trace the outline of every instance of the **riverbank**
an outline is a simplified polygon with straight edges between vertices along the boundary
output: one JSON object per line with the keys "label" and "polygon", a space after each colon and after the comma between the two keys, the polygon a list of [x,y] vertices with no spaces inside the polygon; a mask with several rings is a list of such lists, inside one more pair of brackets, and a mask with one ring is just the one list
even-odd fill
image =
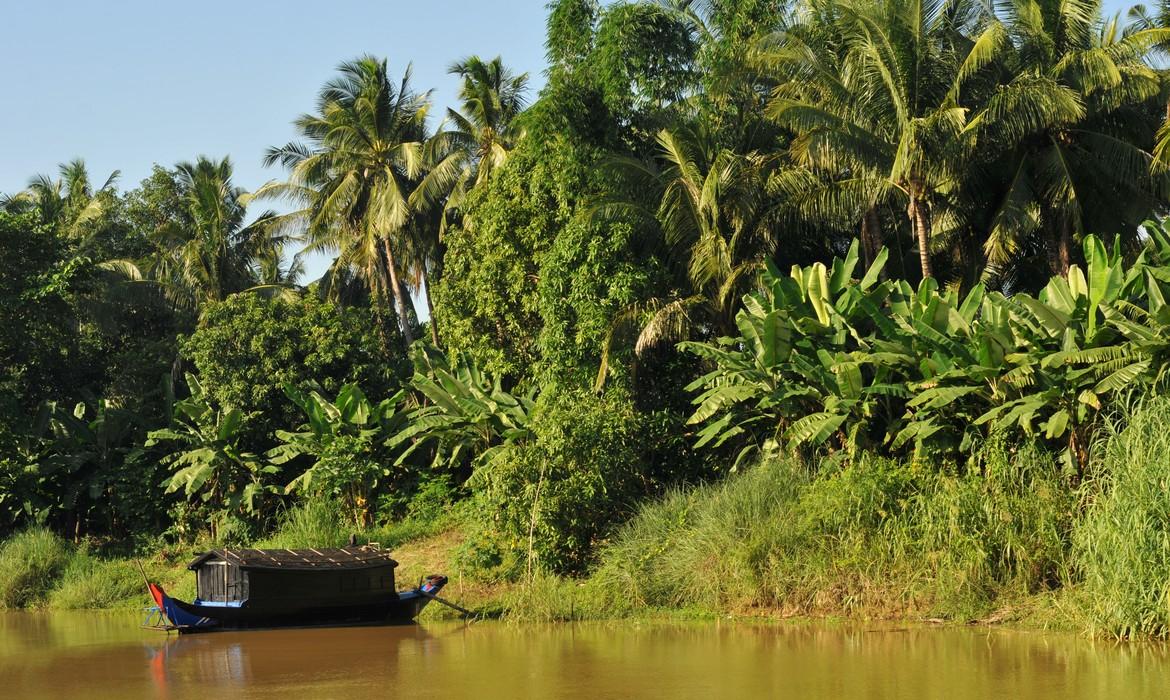
{"label": "riverbank", "polygon": [[[1097,447],[1093,468],[1073,485],[1048,453],[1038,449],[988,449],[974,461],[978,469],[892,461],[865,455],[821,462],[815,470],[795,460],[771,460],[715,483],[676,491],[642,506],[608,540],[595,543],[595,562],[587,576],[572,579],[534,572],[505,576],[475,566],[469,542],[477,517],[473,509],[457,507],[360,535],[395,552],[402,587],[436,571],[450,576],[449,597],[491,616],[518,620],[559,621],[657,616],[778,618],[815,617],[997,624],[1069,630],[1114,637],[1165,637],[1170,621],[1165,595],[1170,579],[1170,492],[1165,488],[1170,451],[1170,400],[1156,399],[1135,407]],[[56,608],[138,608],[146,602],[137,561],[71,545],[44,530],[29,530],[0,547],[0,606]],[[288,547],[341,545],[348,534],[324,506],[309,504],[290,512],[278,532],[255,546]],[[161,547],[141,561],[147,575],[181,597],[191,594],[191,577],[184,567],[194,547]]]}
{"label": "riverbank", "polygon": [[[846,607],[765,606],[747,597],[717,606],[689,601],[679,605],[648,600],[645,591],[631,591],[630,597],[624,597],[611,568],[604,568],[592,577],[576,579],[539,574],[526,581],[489,581],[461,565],[459,553],[466,537],[458,527],[403,543],[394,549],[400,586],[406,586],[430,573],[441,572],[451,577],[444,596],[486,617],[518,622],[563,622],[629,619],[652,620],[695,620],[728,619],[774,621],[812,618],[949,624],[979,623],[1068,631],[1081,629],[1076,616],[1067,608],[1068,592],[1038,594],[1010,600],[998,598],[999,609],[983,619],[941,618],[927,607],[852,604]],[[139,566],[140,562],[148,577],[177,597],[189,599],[194,595],[193,575],[185,568],[194,551],[187,548],[159,551],[142,558],[103,557],[84,547],[74,548],[41,530],[20,535],[0,548],[0,590],[8,609],[59,610],[137,610],[150,604]],[[451,619],[459,615],[443,606],[433,606],[427,612],[428,619]],[[19,572],[13,562],[18,558],[30,564]],[[871,603],[878,599],[878,586],[873,585]]]}

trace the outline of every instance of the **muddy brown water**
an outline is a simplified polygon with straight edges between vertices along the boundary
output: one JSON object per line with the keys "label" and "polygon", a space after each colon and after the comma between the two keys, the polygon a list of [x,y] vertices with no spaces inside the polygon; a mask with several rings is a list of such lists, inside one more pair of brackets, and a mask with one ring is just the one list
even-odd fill
{"label": "muddy brown water", "polygon": [[794,624],[649,623],[538,625],[434,623],[395,627],[278,630],[178,636],[140,630],[138,616],[86,613],[0,613],[0,698],[198,698],[206,700],[233,698],[599,698],[906,698],[989,699],[1170,698],[1170,650],[1161,645],[1096,642],[1080,637],[969,628],[904,628]]}

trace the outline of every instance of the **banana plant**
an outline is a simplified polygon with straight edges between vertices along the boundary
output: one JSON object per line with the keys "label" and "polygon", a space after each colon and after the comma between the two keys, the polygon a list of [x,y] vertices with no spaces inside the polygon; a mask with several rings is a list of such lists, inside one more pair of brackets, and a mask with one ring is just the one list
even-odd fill
{"label": "banana plant", "polygon": [[413,346],[411,352],[415,370],[411,385],[426,401],[410,413],[405,427],[387,440],[387,446],[396,449],[403,448],[395,464],[401,464],[417,450],[426,445],[434,447],[432,466],[458,467],[470,455],[483,461],[503,445],[526,441],[532,437],[529,421],[535,402],[535,390],[524,394],[514,394],[503,389],[500,378],[481,371],[471,360],[457,356],[452,359],[438,349],[420,342]]}
{"label": "banana plant", "polygon": [[1116,243],[1111,249],[1093,235],[1083,239],[1085,267],[1072,266],[1066,277],[1054,277],[1039,295],[1006,295],[977,286],[962,297],[927,278],[916,290],[904,281],[880,281],[881,257],[861,280],[854,279],[857,245],[831,265],[796,266],[784,277],[771,266],[762,274],[764,292],[746,296],[737,317],[738,336],[709,343],[682,344],[713,367],[688,388],[698,393],[692,423],[701,424],[697,446],[743,445],[735,464],[754,449],[819,446],[850,449],[877,442],[893,453],[913,447],[914,454],[973,454],[976,443],[996,433],[1047,441],[1060,451],[1065,464],[1080,477],[1100,411],[1123,390],[1165,382],[1170,364],[1170,233],[1164,224],[1146,223],[1149,241],[1136,260],[1127,261]]}
{"label": "banana plant", "polygon": [[[688,422],[708,424],[699,431],[697,446],[717,446],[752,435],[736,456],[736,466],[757,449],[775,449],[784,444],[796,447],[834,442],[839,446],[857,446],[869,431],[869,423],[888,409],[891,397],[896,401],[900,390],[886,382],[885,370],[872,356],[873,347],[866,341],[870,311],[885,304],[893,284],[879,279],[887,254],[883,251],[860,281],[852,279],[859,260],[856,241],[844,257],[835,259],[831,268],[818,263],[806,268],[794,266],[786,277],[770,264],[761,276],[767,292],[748,296],[735,320],[741,336],[712,343],[684,343],[679,346],[714,364],[714,369],[687,387],[702,392],[695,398],[696,409]],[[841,428],[849,423],[848,435]]]}
{"label": "banana plant", "polygon": [[77,402],[70,411],[54,402],[47,402],[50,432],[52,437],[50,455],[42,465],[46,470],[57,475],[61,489],[58,493],[61,508],[74,514],[77,528],[95,511],[104,510],[112,518],[111,510],[117,502],[115,491],[118,482],[125,477],[125,465],[135,462],[136,452],[132,446],[140,434],[141,424],[138,416],[103,399],[92,399],[88,402]]}
{"label": "banana plant", "polygon": [[306,421],[298,431],[276,431],[276,437],[283,443],[265,454],[271,464],[281,465],[303,458],[312,463],[285,487],[285,493],[325,493],[340,498],[355,524],[360,527],[370,525],[372,495],[381,481],[390,476],[389,461],[383,445],[386,437],[395,434],[405,424],[407,413],[401,409],[406,392],[402,390],[376,404],[372,403],[356,385],[347,384],[340,389],[334,402],[325,398],[318,388],[306,392],[286,383],[283,388],[286,395],[305,415]]}
{"label": "banana plant", "polygon": [[173,469],[173,473],[163,483],[167,493],[182,491],[188,500],[196,501],[211,509],[254,515],[259,510],[264,495],[279,491],[268,479],[280,470],[275,466],[266,464],[256,455],[243,449],[241,445],[246,419],[240,410],[233,408],[216,408],[195,376],[188,374],[186,379],[191,395],[174,403],[172,425],[148,433],[145,447],[172,446],[173,451],[161,458],[160,463]]}

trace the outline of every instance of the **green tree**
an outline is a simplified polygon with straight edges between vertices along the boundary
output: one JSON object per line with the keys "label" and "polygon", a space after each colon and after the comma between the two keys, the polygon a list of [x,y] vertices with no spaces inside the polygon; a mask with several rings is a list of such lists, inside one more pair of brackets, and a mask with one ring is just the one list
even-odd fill
{"label": "green tree", "polygon": [[560,156],[565,152],[557,147],[552,157],[544,157],[538,145],[519,147],[495,176],[471,192],[464,208],[465,224],[447,231],[443,276],[435,290],[437,322],[444,328],[444,340],[451,351],[469,354],[484,370],[519,378],[526,375],[539,359],[538,338],[541,327],[537,289],[541,258],[556,234],[572,216],[571,206],[564,198],[570,182]]}
{"label": "green tree", "polygon": [[338,253],[333,269],[352,269],[364,282],[379,307],[386,307],[391,297],[406,345],[414,341],[410,321],[415,315],[403,271],[417,270],[420,285],[425,287],[428,270],[426,243],[411,226],[418,213],[410,198],[428,168],[426,153],[429,93],[418,94],[411,88],[409,67],[397,86],[390,81],[386,61],[367,56],[339,65],[339,76],[325,85],[319,93],[317,114],[305,114],[294,122],[303,140],[270,150],[264,161],[267,165],[280,164],[290,172],[288,181],[268,183],[257,192],[258,197],[286,197],[303,207],[282,219],[303,225],[308,242],[306,250]]}
{"label": "green tree", "polygon": [[317,384],[332,395],[347,384],[357,384],[378,395],[390,394],[410,372],[407,357],[386,358],[369,310],[359,307],[342,307],[309,293],[292,300],[267,299],[257,295],[236,295],[208,307],[197,329],[182,344],[183,355],[194,365],[207,396],[218,404],[236,407],[248,417],[245,445],[253,453],[268,449],[273,432],[299,423],[298,409],[287,401],[283,386],[290,385],[302,392]]}
{"label": "green tree", "polygon": [[65,241],[54,231],[36,222],[34,215],[0,212],[0,252],[11,268],[0,277],[0,422],[9,424],[14,432],[21,432],[14,426],[26,421],[41,401],[53,397],[75,397],[76,386],[86,384],[73,294],[85,270],[70,255]]}

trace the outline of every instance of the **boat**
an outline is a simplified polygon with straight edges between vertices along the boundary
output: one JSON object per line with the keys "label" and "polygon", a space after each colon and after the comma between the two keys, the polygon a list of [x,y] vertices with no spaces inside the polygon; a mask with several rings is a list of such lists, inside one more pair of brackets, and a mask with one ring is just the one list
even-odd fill
{"label": "boat", "polygon": [[196,574],[197,597],[190,603],[169,596],[159,584],[147,582],[156,606],[144,626],[182,633],[296,626],[332,626],[407,623],[413,621],[446,584],[446,576],[430,575],[415,588],[400,591],[395,588],[395,569],[398,565],[387,550],[367,545],[341,548],[303,549],[216,549],[197,555],[186,567]]}

